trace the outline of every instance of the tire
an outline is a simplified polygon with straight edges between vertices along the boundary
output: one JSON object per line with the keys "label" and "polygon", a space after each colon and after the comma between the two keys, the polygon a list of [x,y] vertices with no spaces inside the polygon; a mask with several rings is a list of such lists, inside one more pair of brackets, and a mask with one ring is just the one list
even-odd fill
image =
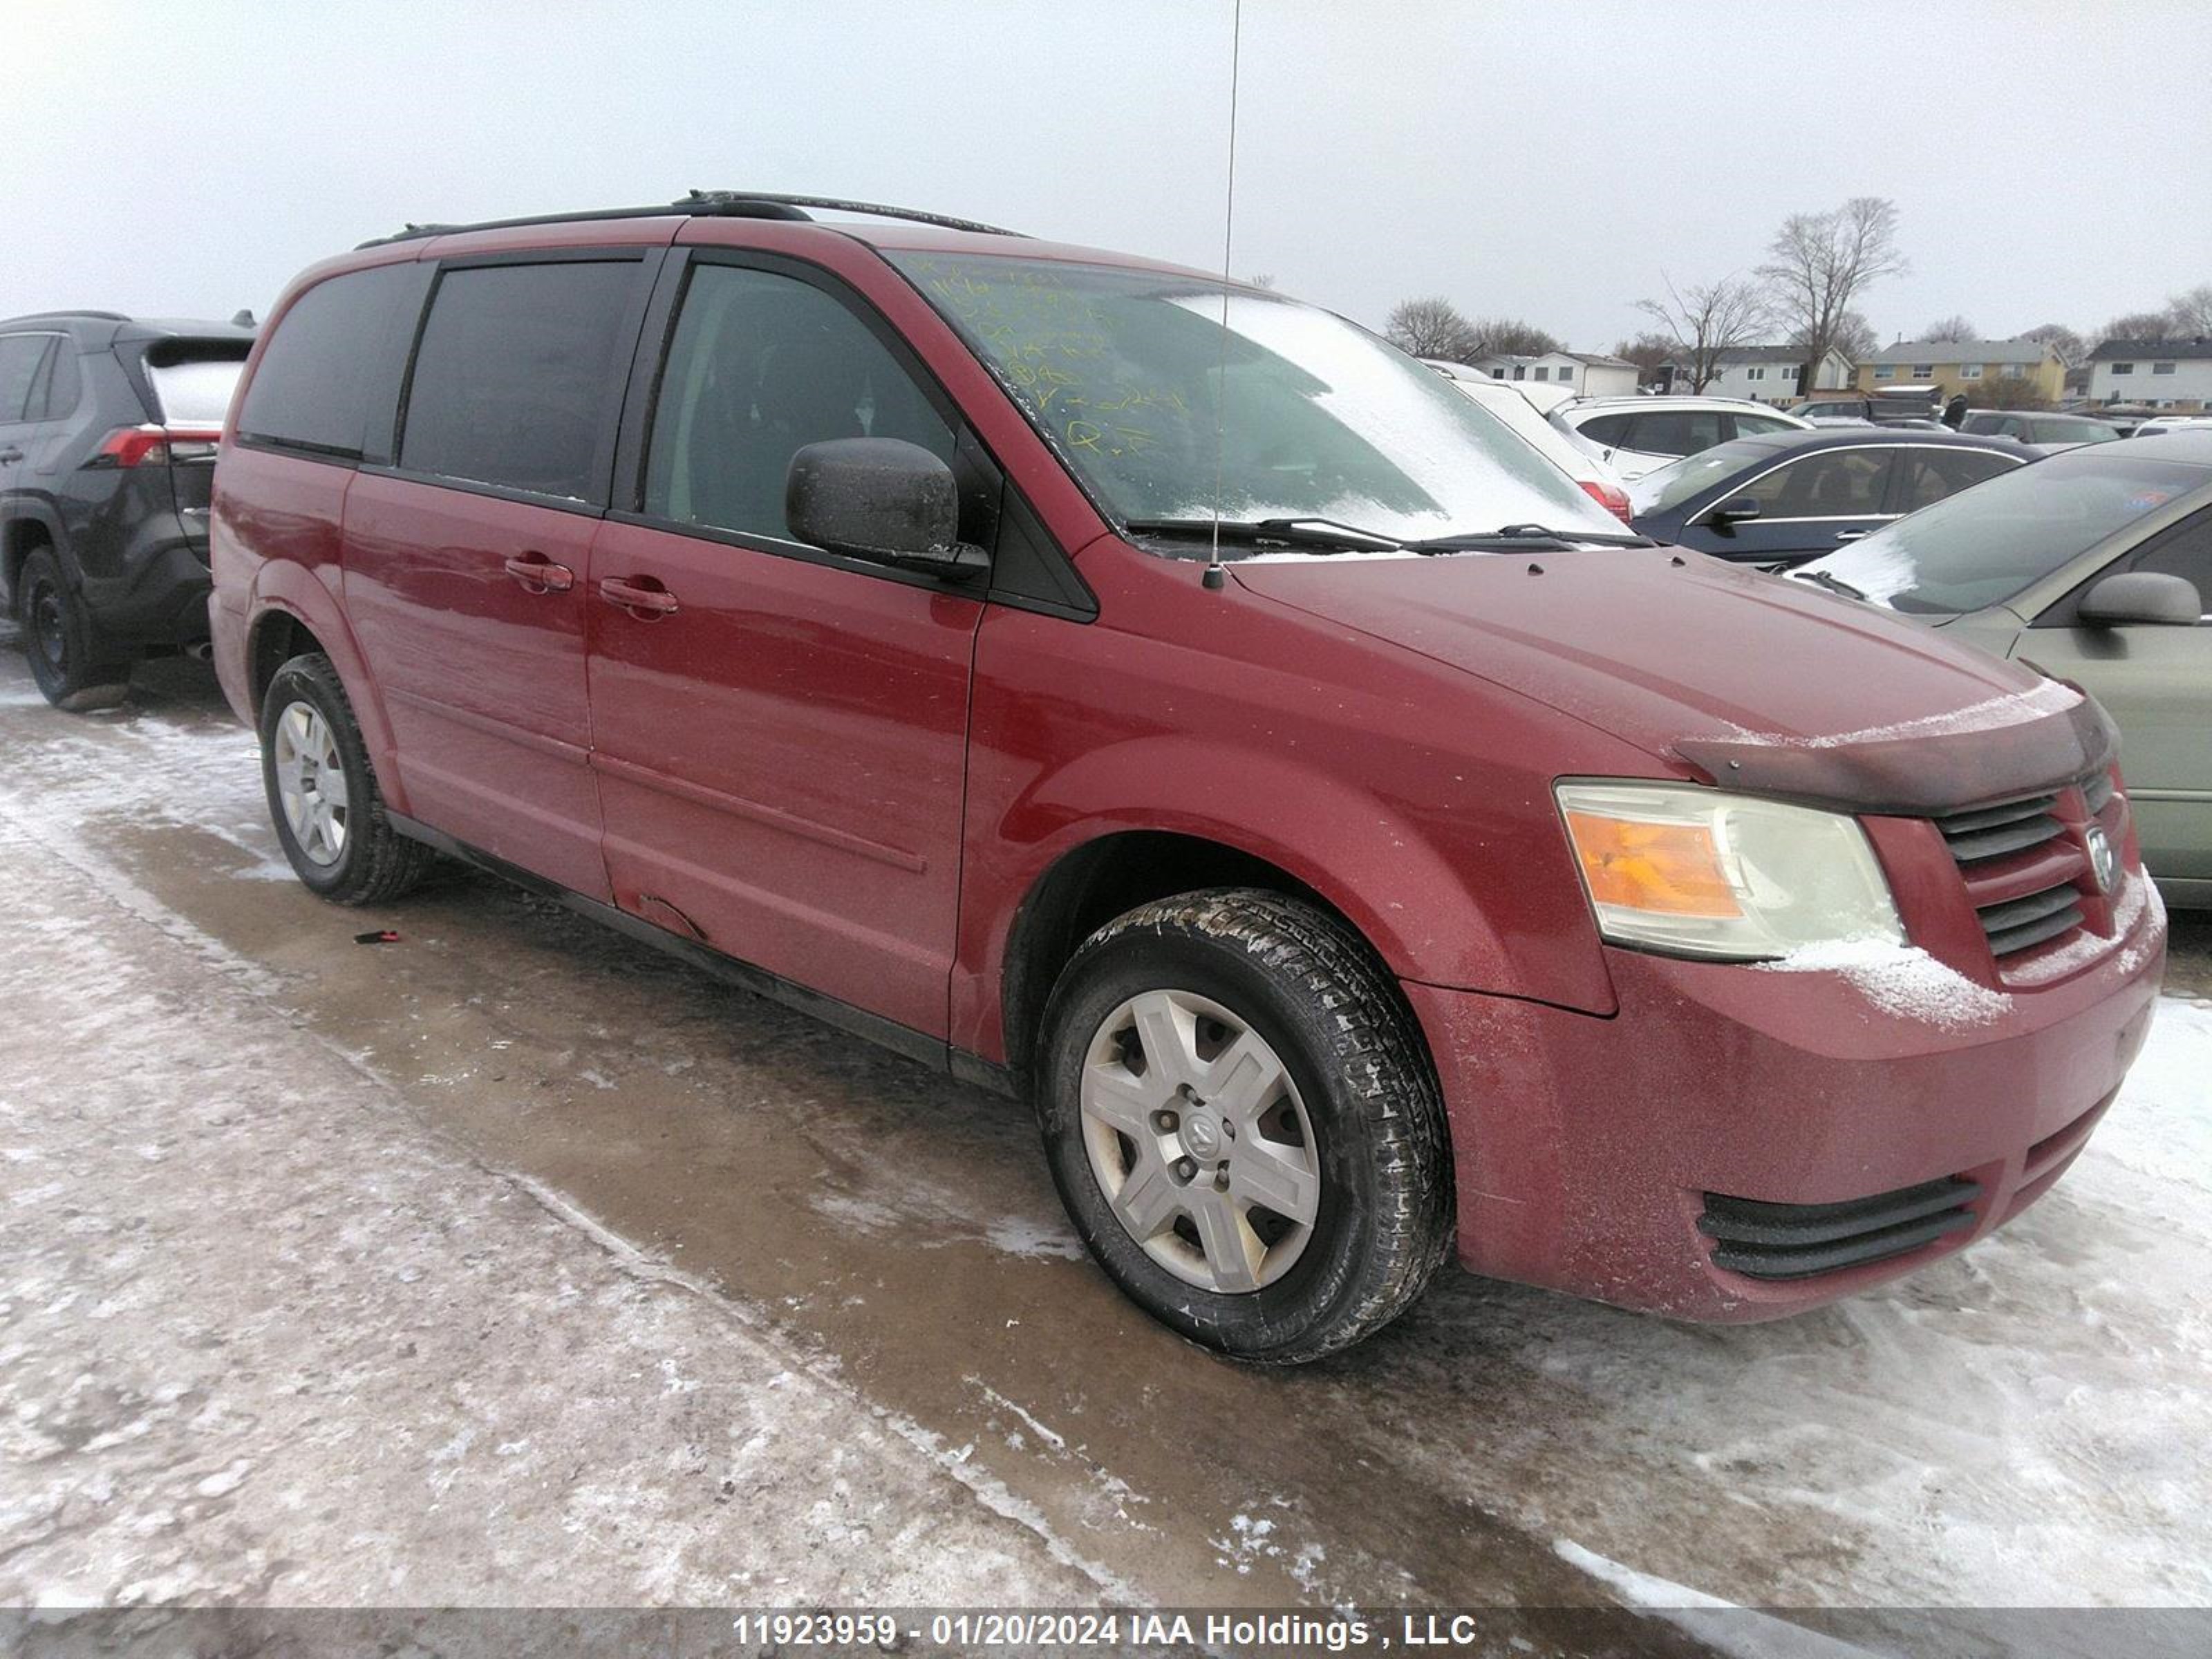
{"label": "tire", "polygon": [[33,677],[42,694],[57,708],[78,713],[116,707],[126,698],[133,654],[105,641],[79,598],[71,590],[52,551],[41,548],[30,553],[20,572],[18,613]]}
{"label": "tire", "polygon": [[1261,890],[1221,889],[1180,896],[1131,910],[1091,936],[1063,973],[1046,1009],[1036,1100],[1048,1158],[1068,1212],[1093,1255],[1133,1302],[1184,1336],[1243,1360],[1282,1364],[1309,1362],[1356,1343],[1413,1303],[1452,1244],[1452,1178],[1446,1120],[1426,1052],[1395,986],[1361,940],[1336,920],[1304,902]]}
{"label": "tire", "polygon": [[434,856],[428,847],[399,835],[390,824],[349,699],[327,657],[313,653],[292,658],[273,677],[263,700],[259,726],[264,788],[277,837],[300,881],[321,897],[349,906],[380,904],[396,899],[417,884]]}

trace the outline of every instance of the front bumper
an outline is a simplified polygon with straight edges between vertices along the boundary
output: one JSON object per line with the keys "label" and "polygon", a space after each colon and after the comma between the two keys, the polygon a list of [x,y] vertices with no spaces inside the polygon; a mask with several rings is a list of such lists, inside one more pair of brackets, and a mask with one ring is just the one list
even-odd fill
{"label": "front bumper", "polygon": [[[2164,963],[2164,912],[2148,902],[2092,969],[2047,987],[1932,1000],[1902,1012],[1836,972],[1783,972],[1607,950],[1620,1011],[1603,1019],[1523,1000],[1406,984],[1438,1068],[1454,1133],[1461,1256],[1470,1270],[1686,1319],[1737,1322],[1778,1317],[1853,1293],[1962,1248],[2012,1218],[2049,1188],[2087,1139],[2146,1036]],[[1954,1180],[1950,1208],[1966,1211],[1898,1255],[1824,1269],[1817,1250],[1787,1264],[1798,1277],[1753,1276],[1715,1261],[1730,1248],[1708,1211],[1717,1194],[1723,1234],[1731,1212],[1832,1231],[1869,1200],[1890,1201],[1887,1221],[1925,1201],[1911,1194]],[[1800,1206],[1848,1206],[1825,1216]]]}

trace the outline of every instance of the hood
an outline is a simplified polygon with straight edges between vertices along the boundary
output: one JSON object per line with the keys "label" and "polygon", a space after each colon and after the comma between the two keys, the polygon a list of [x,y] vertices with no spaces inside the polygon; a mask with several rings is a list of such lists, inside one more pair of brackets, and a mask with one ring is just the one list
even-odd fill
{"label": "hood", "polygon": [[2110,763],[2118,738],[2100,709],[2080,692],[1862,604],[1680,550],[1656,548],[1516,555],[1261,556],[1230,567],[1245,589],[1422,654],[1540,702],[1721,784],[1830,802],[1852,810],[1922,813],[2040,791]]}

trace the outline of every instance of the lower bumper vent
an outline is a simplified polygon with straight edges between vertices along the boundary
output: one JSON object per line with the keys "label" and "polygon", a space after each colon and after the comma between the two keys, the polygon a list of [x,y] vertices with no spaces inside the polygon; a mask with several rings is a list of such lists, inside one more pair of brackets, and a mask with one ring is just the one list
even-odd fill
{"label": "lower bumper vent", "polygon": [[1976,1182],[1950,1177],[1864,1199],[1821,1205],[1778,1204],[1708,1193],[1698,1231],[1716,1242],[1712,1259],[1717,1266],[1748,1277],[1766,1279],[1799,1279],[1892,1258],[1975,1224],[1970,1206],[1981,1192]]}

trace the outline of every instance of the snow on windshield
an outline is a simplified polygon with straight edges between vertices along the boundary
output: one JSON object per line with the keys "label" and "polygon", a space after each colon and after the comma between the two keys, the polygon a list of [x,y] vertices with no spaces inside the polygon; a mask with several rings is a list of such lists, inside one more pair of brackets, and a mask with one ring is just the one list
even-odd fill
{"label": "snow on windshield", "polygon": [[1330,518],[1396,538],[1491,531],[1517,523],[1618,534],[1619,527],[1569,477],[1426,368],[1336,316],[1274,296],[1231,290],[1182,274],[1000,257],[890,255],[983,358],[1036,426],[1106,508],[1122,520],[1204,520],[1218,507],[1227,519]]}

